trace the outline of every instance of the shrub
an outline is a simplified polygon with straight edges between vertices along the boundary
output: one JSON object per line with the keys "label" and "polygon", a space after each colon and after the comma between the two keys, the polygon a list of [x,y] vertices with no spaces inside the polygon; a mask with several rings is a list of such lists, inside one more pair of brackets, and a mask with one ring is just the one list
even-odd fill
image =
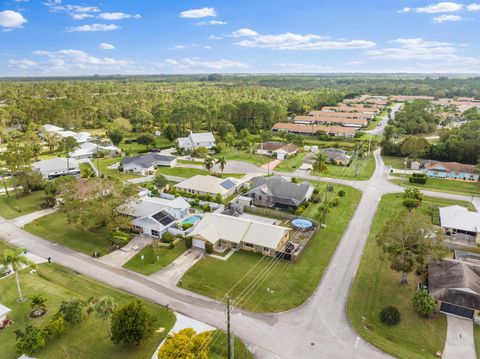
{"label": "shrub", "polygon": [[47,325],[45,329],[48,334],[49,337],[59,337],[66,330],[66,326],[65,321],[63,317],[60,313],[57,313]]}
{"label": "shrub", "polygon": [[36,350],[37,348],[44,347],[46,342],[45,335],[45,331],[30,324],[25,327],[25,330],[17,330],[14,332],[16,337],[16,343],[17,353],[22,354],[30,354]]}
{"label": "shrub", "polygon": [[338,190],[338,194],[340,197],[344,197],[345,195],[345,191],[341,190],[339,192]]}
{"label": "shrub", "polygon": [[174,242],[173,241],[169,243],[169,249],[173,249],[175,246]]}
{"label": "shrub", "polygon": [[182,229],[185,230],[186,230],[192,227],[194,225],[191,223],[183,223],[182,225]]}
{"label": "shrub", "polygon": [[186,249],[187,247],[188,249],[192,247],[192,239],[191,237],[186,237],[185,240]]}
{"label": "shrub", "polygon": [[292,177],[291,180],[292,183],[298,183],[298,179],[296,177]]}
{"label": "shrub", "polygon": [[303,207],[298,207],[296,211],[295,210],[295,215],[300,216],[302,213],[303,215],[304,209]]}
{"label": "shrub", "polygon": [[165,243],[170,243],[174,241],[174,236],[169,232],[167,231],[162,234],[162,236],[161,241]]}
{"label": "shrub", "polygon": [[78,324],[86,318],[86,303],[78,299],[76,299],[69,301],[63,301],[60,306],[59,313],[63,316],[64,320],[70,323],[74,324]]}
{"label": "shrub", "polygon": [[205,245],[205,249],[208,254],[212,254],[213,252],[213,244],[209,242],[206,242]]}
{"label": "shrub", "polygon": [[152,335],[154,330],[155,320],[150,313],[146,311],[143,305],[139,300],[128,304],[113,313],[111,321],[111,339],[116,344],[134,344],[138,345],[141,341],[150,338]]}
{"label": "shrub", "polygon": [[435,311],[436,306],[435,301],[431,295],[429,294],[427,290],[422,289],[417,291],[414,296],[412,300],[414,306],[417,312],[421,315],[428,318],[432,317]]}
{"label": "shrub", "polygon": [[204,212],[210,212],[211,210],[211,208],[209,204],[205,204],[203,207]]}
{"label": "shrub", "polygon": [[394,326],[399,324],[400,322],[400,314],[399,310],[395,307],[391,306],[386,306],[388,307],[383,308],[380,313],[380,318],[381,322],[388,326]]}
{"label": "shrub", "polygon": [[339,203],[339,198],[337,195],[332,201],[331,199],[330,206],[333,207],[337,207]]}
{"label": "shrub", "polygon": [[428,177],[426,174],[422,173],[413,173],[409,178],[409,182],[411,183],[422,184],[426,184]]}

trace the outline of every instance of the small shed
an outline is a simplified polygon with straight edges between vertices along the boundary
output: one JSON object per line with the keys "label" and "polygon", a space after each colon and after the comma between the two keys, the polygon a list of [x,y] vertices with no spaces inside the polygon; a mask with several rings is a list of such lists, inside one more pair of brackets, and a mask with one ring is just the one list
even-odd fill
{"label": "small shed", "polygon": [[239,196],[237,199],[237,203],[242,206],[251,206],[252,204],[253,199],[251,197],[245,196]]}
{"label": "small shed", "polygon": [[419,170],[420,168],[420,163],[418,161],[414,161],[410,163],[410,168],[413,170]]}
{"label": "small shed", "polygon": [[8,325],[10,321],[8,317],[8,314],[11,313],[11,309],[7,307],[2,304],[0,304],[0,329],[2,329]]}

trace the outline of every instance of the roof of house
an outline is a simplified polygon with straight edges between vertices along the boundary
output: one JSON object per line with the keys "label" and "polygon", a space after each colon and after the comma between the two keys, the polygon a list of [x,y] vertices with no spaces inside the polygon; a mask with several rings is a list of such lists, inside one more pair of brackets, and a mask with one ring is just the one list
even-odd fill
{"label": "roof of house", "polygon": [[429,293],[437,300],[457,305],[468,308],[480,310],[480,266],[466,262],[447,259],[440,262],[431,262],[428,267],[429,277]]}
{"label": "roof of house", "polygon": [[325,111],[346,112],[354,112],[370,114],[374,114],[378,113],[378,109],[377,109],[373,107],[351,106],[346,104],[339,104],[341,105],[333,106],[326,106],[322,107],[322,110]]}
{"label": "roof of house", "polygon": [[256,192],[259,188],[265,195],[273,196],[274,202],[286,205],[292,205],[297,206],[305,200],[312,187],[308,182],[296,183],[291,182],[279,176],[267,177],[269,178],[261,177],[257,177],[253,178],[250,190],[246,192],[246,195]]}
{"label": "roof of house", "polygon": [[159,154],[159,153],[152,152],[150,153],[134,157],[124,157],[121,162],[122,165],[133,164],[140,167],[147,169],[153,166],[158,162],[173,162],[176,158],[175,156],[171,156]]}
{"label": "roof of house", "polygon": [[186,137],[181,137],[177,139],[180,146],[181,146],[188,142],[193,143],[194,143],[215,142],[215,138],[211,132],[197,133],[192,133],[192,132]]}
{"label": "roof of house", "polygon": [[63,130],[61,131],[56,131],[59,135],[65,138],[66,137],[73,137],[79,143],[81,143],[89,141],[92,137],[92,135],[90,133],[86,132],[79,132],[67,131]]}
{"label": "roof of house", "polygon": [[281,130],[297,132],[304,133],[317,133],[318,131],[322,131],[326,133],[352,134],[351,135],[355,134],[356,130],[355,128],[338,126],[332,126],[310,125],[304,125],[293,123],[276,123],[273,127],[274,130]]}
{"label": "roof of house", "polygon": [[164,199],[156,197],[143,197],[133,201],[123,208],[122,212],[135,217],[141,217],[150,216],[156,213],[166,209],[181,209],[179,210],[189,209],[191,206],[186,200],[181,197],[177,197],[172,200]]}
{"label": "roof of house", "polygon": [[368,119],[373,118],[373,114],[368,114],[360,112],[340,112],[321,110],[313,110],[315,111],[310,111],[308,115],[311,117],[313,116],[324,117],[333,117],[353,119],[364,119],[364,120]]}
{"label": "roof of house", "polygon": [[455,206],[443,207],[439,208],[440,218],[440,222],[442,227],[453,228],[470,232],[480,233],[480,212],[473,212],[462,206],[454,205]]}
{"label": "roof of house", "polygon": [[3,316],[9,314],[11,311],[11,309],[7,307],[2,304],[0,304],[0,316]]}
{"label": "roof of house", "polygon": [[367,120],[363,118],[348,118],[334,117],[326,115],[319,116],[296,116],[293,121],[296,123],[332,123],[346,125],[353,125],[362,126],[366,124]]}
{"label": "roof of house", "polygon": [[325,148],[327,149],[322,149],[321,152],[326,155],[329,159],[336,160],[349,160],[352,156],[348,155],[347,151],[337,148]]}
{"label": "roof of house", "polygon": [[277,142],[273,141],[269,141],[258,145],[256,149],[262,149],[268,151],[277,151],[281,149],[286,152],[288,153],[292,153],[297,151],[299,147],[295,145],[290,143]]}
{"label": "roof of house", "polygon": [[79,145],[75,150],[69,153],[69,156],[74,157],[79,157],[87,155],[92,155],[98,151],[120,152],[120,149],[118,147],[111,145],[98,145],[94,143],[90,142],[84,142]]}
{"label": "roof of house", "polygon": [[181,188],[185,188],[197,191],[215,194],[220,194],[222,195],[228,192],[231,188],[237,186],[238,182],[239,183],[238,179],[232,178],[223,179],[218,177],[207,175],[197,175],[180,182],[174,186]]}
{"label": "roof of house", "polygon": [[64,129],[64,128],[50,124],[45,124],[41,127],[46,131],[49,132],[56,132],[63,131]]}
{"label": "roof of house", "polygon": [[66,158],[56,157],[58,158],[54,158],[43,160],[33,163],[33,168],[43,173],[43,172],[48,173],[52,172],[63,171],[67,169],[67,162],[70,170],[74,170],[79,169],[79,165],[77,161],[71,158],[67,161]]}
{"label": "roof of house", "polygon": [[464,164],[456,162],[448,162],[432,161],[428,161],[425,166],[429,170],[437,170],[449,172],[457,172],[474,173],[475,167],[475,165]]}
{"label": "roof of house", "polygon": [[194,227],[189,236],[199,236],[210,243],[214,244],[220,240],[224,240],[235,243],[248,243],[273,249],[278,249],[280,242],[284,237],[286,231],[290,231],[292,229],[262,222],[214,213],[207,213]]}

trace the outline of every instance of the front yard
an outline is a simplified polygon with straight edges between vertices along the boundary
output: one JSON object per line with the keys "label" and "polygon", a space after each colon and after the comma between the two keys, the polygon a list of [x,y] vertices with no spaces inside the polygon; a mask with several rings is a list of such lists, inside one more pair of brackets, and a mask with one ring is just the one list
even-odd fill
{"label": "front yard", "polygon": [[298,153],[298,154],[287,159],[282,161],[274,170],[276,171],[289,172],[293,172],[297,170],[303,163],[303,158],[309,153],[303,152]]}
{"label": "front yard", "polygon": [[104,228],[100,228],[92,230],[85,231],[73,224],[68,224],[66,214],[59,212],[55,212],[34,221],[26,225],[24,229],[29,232],[45,239],[62,245],[72,249],[92,256],[94,252],[98,252],[103,255],[109,253],[112,249],[108,241],[111,236],[109,232]]}
{"label": "front yard", "polygon": [[[415,291],[417,282],[422,280],[413,273],[409,275],[410,284],[406,286],[400,285],[401,274],[390,269],[389,263],[380,259],[380,251],[375,242],[375,238],[381,231],[389,219],[399,216],[405,210],[402,205],[402,194],[390,194],[383,197],[378,208],[353,286],[351,290],[347,308],[348,316],[356,332],[366,340],[393,356],[401,358],[434,358],[437,351],[443,351],[446,334],[446,320],[445,316],[438,314],[432,319],[424,319],[415,312],[411,301]],[[384,307],[391,305],[396,306],[401,314],[401,323],[395,327],[387,327],[379,319],[379,313]],[[448,200],[426,197],[418,211],[429,214],[429,205],[446,206],[454,204],[467,205],[470,204]],[[366,329],[367,324],[371,329]]]}
{"label": "front yard", "polygon": [[183,239],[172,249],[161,247],[153,248],[152,246],[148,246],[138,253],[123,266],[125,268],[145,275],[149,275],[154,273],[167,266],[186,251],[186,247]]}
{"label": "front yard", "polygon": [[359,159],[358,170],[358,176],[355,178],[356,168],[355,160],[352,161],[348,167],[340,165],[327,164],[328,172],[322,172],[312,171],[312,175],[320,176],[321,177],[338,178],[350,180],[368,180],[373,174],[375,170],[375,160],[372,152],[370,155],[363,158]]}
{"label": "front yard", "polygon": [[[109,287],[83,276],[63,267],[51,264],[44,264],[36,266],[37,274],[32,274],[27,270],[20,271],[20,281],[24,295],[30,299],[25,302],[17,304],[16,299],[18,295],[14,275],[1,280],[1,303],[12,309],[10,317],[14,323],[0,333],[0,357],[7,359],[12,359],[20,357],[15,350],[15,330],[22,329],[28,324],[42,327],[50,321],[57,311],[62,301],[77,299],[87,300],[91,297],[100,298],[104,296],[112,296],[119,307],[139,299],[124,292]],[[106,336],[105,322],[93,313],[84,321],[75,325],[67,325],[67,329],[59,338],[49,340],[44,348],[34,352],[32,356],[40,359],[75,358],[81,359],[100,358],[149,359],[175,322],[174,314],[159,305],[140,299],[146,308],[156,319],[155,328],[164,328],[163,332],[155,332],[153,336],[137,346],[116,345]],[[32,296],[40,294],[47,298],[48,314],[43,317],[32,320],[28,316],[31,310],[30,305]]]}
{"label": "front yard", "polygon": [[[346,186],[335,185],[335,191],[341,190],[345,191],[345,196],[340,198],[339,206],[331,208],[326,221],[327,229],[320,229],[301,254],[295,263],[275,260],[271,258],[243,251],[237,252],[226,261],[205,257],[192,267],[183,277],[181,281],[181,287],[220,300],[231,289],[230,295],[234,305],[258,312],[277,312],[295,308],[307,300],[312,294],[319,282],[361,197],[361,193],[356,189]],[[242,291],[246,290],[253,281],[257,283],[249,295],[242,295]],[[320,214],[316,209],[316,204],[312,204],[313,218],[319,218]],[[259,273],[265,273],[261,280],[254,280]],[[238,296],[242,296],[244,300],[234,301]],[[304,213],[309,213],[308,207]],[[322,182],[320,186],[326,186]]]}
{"label": "front yard", "polygon": [[269,162],[273,159],[271,157],[264,155],[255,154],[256,148],[253,149],[253,153],[251,155],[249,150],[246,151],[240,150],[222,145],[222,149],[220,153],[211,156],[214,158],[224,157],[227,162],[230,160],[235,160],[247,162],[260,166]]}
{"label": "front yard", "polygon": [[407,177],[403,174],[391,174],[394,176],[399,178],[392,178],[390,182],[406,187],[416,187],[420,189],[427,190],[433,190],[442,192],[463,194],[476,195],[480,195],[480,182],[466,181],[429,178],[425,184],[409,183]]}
{"label": "front yard", "polygon": [[33,192],[27,195],[20,194],[20,197],[17,199],[14,192],[10,192],[10,198],[5,195],[0,196],[0,216],[1,216],[7,219],[11,219],[20,216],[34,212],[42,209],[41,205],[44,199],[45,195],[44,191],[40,190],[40,191]]}
{"label": "front yard", "polygon": [[[138,175],[131,173],[126,173],[118,171],[118,169],[108,168],[112,165],[116,163],[120,163],[122,159],[120,156],[115,158],[108,158],[98,159],[98,169],[101,175],[116,178],[123,180],[126,180],[139,177]],[[92,162],[97,168],[97,160],[92,158]]]}

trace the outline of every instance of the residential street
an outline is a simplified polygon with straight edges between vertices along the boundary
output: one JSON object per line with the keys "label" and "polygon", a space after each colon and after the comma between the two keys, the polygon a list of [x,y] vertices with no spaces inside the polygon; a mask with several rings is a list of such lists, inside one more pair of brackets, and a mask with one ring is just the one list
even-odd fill
{"label": "residential street", "polygon": [[[381,196],[387,193],[402,192],[403,188],[388,182],[388,169],[384,164],[377,149],[375,153],[376,169],[372,178],[367,181],[351,181],[328,179],[329,182],[347,184],[360,189],[364,194],[320,283],[313,296],[303,305],[289,312],[269,315],[235,311],[233,318],[233,331],[248,344],[258,358],[384,358],[388,356],[359,338],[351,327],[345,312],[345,307],[349,291],[360,261],[363,249]],[[112,286],[164,305],[169,304],[170,308],[187,316],[216,327],[225,327],[224,312],[224,304],[220,305],[215,301],[187,291],[169,284],[161,284],[145,276],[120,268],[115,268],[92,258],[42,239],[20,229],[10,222],[2,220],[0,224],[0,236],[14,245],[27,248],[32,252],[43,257],[52,257],[53,261]],[[433,192],[424,193],[444,198],[452,198],[470,201],[472,197]],[[317,177],[307,176],[311,179],[321,180]]]}

